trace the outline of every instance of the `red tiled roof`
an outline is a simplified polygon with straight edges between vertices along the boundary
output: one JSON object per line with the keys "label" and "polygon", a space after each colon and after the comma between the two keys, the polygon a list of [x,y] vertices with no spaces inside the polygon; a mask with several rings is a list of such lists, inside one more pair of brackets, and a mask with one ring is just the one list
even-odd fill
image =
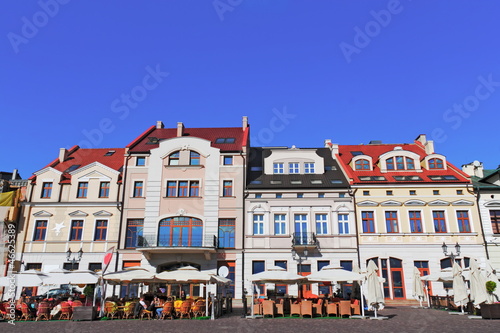
{"label": "red tiled roof", "polygon": [[[244,130],[240,127],[231,127],[227,128],[183,128],[183,137],[195,137],[204,139],[210,141],[212,146],[218,148],[222,151],[241,151],[243,146],[247,145],[249,126]],[[160,128],[152,127],[143,133],[126,147],[132,152],[148,152],[152,149],[157,148],[160,144],[152,144],[148,138],[153,137],[161,140],[164,139],[175,138],[177,135],[177,128]],[[235,138],[235,143],[214,143],[219,138]]]}
{"label": "red tiled roof", "polygon": [[[43,168],[51,167],[63,173],[60,182],[63,183],[71,183],[71,176],[67,170],[73,166],[79,166],[70,171],[74,171],[79,169],[95,162],[98,162],[114,170],[119,171],[123,167],[125,150],[124,148],[109,148],[87,149],[82,149],[77,146],[73,146],[68,152],[66,159],[61,164],[57,158]],[[110,156],[106,156],[104,155],[110,151],[116,151]],[[35,180],[36,178],[35,174],[30,179]]]}
{"label": "red tiled roof", "polygon": [[[378,166],[380,156],[388,152],[394,151],[394,147],[400,147],[405,151],[410,151],[419,155],[421,162],[427,155],[424,146],[416,140],[414,144],[380,144],[358,145],[339,145],[339,159],[342,163],[348,177],[354,180],[350,183],[359,184],[373,184],[396,183],[400,184],[405,183],[469,183],[470,181],[466,175],[453,165],[447,161],[447,170],[430,170],[422,167],[422,172],[418,172],[410,170],[402,171],[394,171],[382,172]],[[354,157],[351,152],[361,152],[365,155],[372,157],[373,167],[373,171],[361,170],[355,170],[350,167],[349,163]],[[414,180],[396,181],[393,177],[395,176],[418,176],[423,180]],[[387,180],[379,180],[373,181],[359,180],[363,176],[383,176]],[[433,180],[428,176],[455,176],[458,180]]]}

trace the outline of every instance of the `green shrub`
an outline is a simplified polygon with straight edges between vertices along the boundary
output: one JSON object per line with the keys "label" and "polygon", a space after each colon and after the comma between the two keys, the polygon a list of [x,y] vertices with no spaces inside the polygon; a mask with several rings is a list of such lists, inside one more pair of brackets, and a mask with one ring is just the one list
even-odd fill
{"label": "green shrub", "polygon": [[486,288],[488,293],[491,294],[495,291],[497,285],[496,282],[492,281],[487,281],[486,284]]}

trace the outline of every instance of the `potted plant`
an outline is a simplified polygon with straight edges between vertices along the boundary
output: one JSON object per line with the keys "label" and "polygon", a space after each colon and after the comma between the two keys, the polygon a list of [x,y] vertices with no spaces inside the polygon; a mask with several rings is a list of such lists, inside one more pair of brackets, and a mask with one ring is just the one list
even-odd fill
{"label": "potted plant", "polygon": [[490,300],[489,304],[482,304],[481,307],[481,314],[483,319],[500,319],[500,303],[494,303],[493,300],[495,297],[498,302],[498,298],[497,295],[493,293],[495,292],[497,286],[496,282],[492,281],[487,281],[485,286],[487,291],[490,295]]}

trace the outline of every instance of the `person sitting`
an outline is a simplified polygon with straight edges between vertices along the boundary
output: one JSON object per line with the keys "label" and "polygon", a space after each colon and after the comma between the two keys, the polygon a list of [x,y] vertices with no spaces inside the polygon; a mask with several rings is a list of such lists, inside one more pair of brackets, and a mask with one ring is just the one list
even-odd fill
{"label": "person sitting", "polygon": [[148,308],[148,306],[145,300],[144,296],[141,296],[139,302],[137,302],[134,311],[134,317],[138,317],[142,311],[143,310],[147,310]]}

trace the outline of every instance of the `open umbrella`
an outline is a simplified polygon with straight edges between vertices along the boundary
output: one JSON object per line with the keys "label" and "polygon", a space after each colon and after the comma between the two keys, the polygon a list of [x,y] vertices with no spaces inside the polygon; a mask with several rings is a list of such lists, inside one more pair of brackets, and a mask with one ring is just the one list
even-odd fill
{"label": "open umbrella", "polygon": [[43,281],[47,276],[46,274],[40,271],[36,270],[27,270],[17,273],[11,275],[15,278],[12,279],[8,276],[0,278],[0,286],[9,286],[13,281],[16,287],[33,287],[42,285]]}
{"label": "open umbrella", "polygon": [[294,284],[306,281],[306,277],[290,272],[283,268],[278,266],[274,266],[269,268],[265,271],[259,273],[253,274],[250,278],[251,282],[256,282],[282,284]]}
{"label": "open umbrella", "polygon": [[112,282],[116,283],[127,282],[137,283],[142,282],[155,282],[155,273],[151,272],[144,268],[138,267],[132,267],[121,271],[110,273],[104,274],[103,279],[108,282]]}
{"label": "open umbrella", "polygon": [[455,304],[460,304],[462,312],[464,312],[463,308],[464,302],[466,305],[468,297],[466,288],[464,278],[462,274],[462,268],[454,261],[452,270],[453,278],[453,285],[452,285],[454,296],[454,300]]}
{"label": "open umbrella", "polygon": [[491,264],[490,260],[486,260],[485,274],[486,280],[487,281],[492,281],[496,283],[497,287],[491,296],[495,298],[490,301],[492,303],[496,300],[497,302],[500,301],[500,282],[496,274],[496,271]]}
{"label": "open umbrella", "polygon": [[487,282],[485,275],[481,271],[475,259],[471,257],[470,264],[470,297],[476,307],[483,302],[487,302],[489,297],[488,293],[486,289],[486,280]]}
{"label": "open umbrella", "polygon": [[377,273],[378,269],[376,265],[373,260],[370,260],[367,267],[367,273],[365,282],[366,290],[366,298],[368,305],[374,309],[375,317],[377,319],[377,310],[379,306],[384,304],[385,300],[383,290],[383,286],[379,277]]}
{"label": "open umbrella", "polygon": [[413,297],[419,301],[420,305],[421,308],[422,306],[422,301],[425,300],[425,294],[423,284],[421,278],[420,272],[418,268],[414,266],[413,277]]}
{"label": "open umbrella", "polygon": [[52,285],[69,284],[74,285],[93,284],[97,283],[98,279],[98,275],[94,272],[90,271],[77,271],[59,270],[55,270],[48,273],[48,277],[43,280],[43,285]]}

